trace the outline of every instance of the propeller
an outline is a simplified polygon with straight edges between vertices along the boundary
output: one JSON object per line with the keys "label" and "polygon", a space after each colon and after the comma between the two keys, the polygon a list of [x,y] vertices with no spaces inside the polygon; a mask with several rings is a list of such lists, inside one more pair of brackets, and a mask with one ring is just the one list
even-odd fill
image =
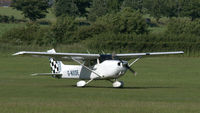
{"label": "propeller", "polygon": [[127,68],[129,70],[136,76],[137,74],[137,72],[130,67],[127,61],[125,61],[125,62],[119,59],[123,66]]}
{"label": "propeller", "polygon": [[128,62],[125,62],[120,59],[118,58],[117,57],[115,53],[115,51],[113,51],[112,55],[111,55],[113,60],[117,58],[119,60],[120,60],[120,61],[123,65],[125,67],[129,70],[136,76],[137,74],[137,72],[131,68],[128,64]]}
{"label": "propeller", "polygon": [[136,77],[137,73],[137,72],[131,68],[127,63],[125,66],[125,67],[131,71]]}
{"label": "propeller", "polygon": [[[115,51],[113,51],[111,57],[112,55],[112,59],[113,61],[116,57]],[[121,60],[120,59],[120,61],[121,61]]]}

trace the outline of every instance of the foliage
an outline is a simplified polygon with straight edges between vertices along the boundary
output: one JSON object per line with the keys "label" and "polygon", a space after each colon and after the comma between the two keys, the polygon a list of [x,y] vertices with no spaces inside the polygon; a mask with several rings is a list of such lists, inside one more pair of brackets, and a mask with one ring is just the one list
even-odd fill
{"label": "foliage", "polygon": [[77,5],[75,4],[75,0],[55,0],[54,9],[55,14],[57,17],[60,16],[67,16],[65,15],[70,16],[75,16],[79,15],[79,13]]}
{"label": "foliage", "polygon": [[140,10],[138,11],[142,12],[143,6],[143,0],[124,0],[122,5],[121,6],[122,8],[129,7],[135,10]]}
{"label": "foliage", "polygon": [[77,27],[78,27],[78,23],[75,21],[73,17],[61,17],[57,20],[56,24],[55,24],[51,27],[51,31],[53,35],[52,37],[56,38],[57,43],[63,43],[65,42],[73,36],[70,35],[73,35],[73,32],[76,31]]}
{"label": "foliage", "polygon": [[168,25],[167,30],[168,33],[177,34],[188,34],[193,35],[200,36],[200,19],[199,19],[192,21],[190,19],[184,18],[186,19],[182,18],[173,18]]}
{"label": "foliage", "polygon": [[74,32],[74,35],[71,41],[72,43],[75,42],[79,42],[88,38],[90,38],[94,36],[95,35],[100,34],[109,30],[108,27],[105,27],[107,26],[101,23],[99,23],[95,22],[97,23],[93,23],[90,25],[85,26],[81,26],[77,29],[78,30]]}
{"label": "foliage", "polygon": [[22,13],[25,17],[31,19],[29,20],[36,21],[38,19],[43,18],[45,17],[47,12],[47,8],[49,7],[48,2],[48,0],[13,0],[12,5],[12,7],[18,10],[22,11]]}
{"label": "foliage", "polygon": [[45,28],[41,28],[38,24],[30,23],[26,25],[27,26],[16,28],[10,29],[10,30],[2,35],[1,42],[14,44],[15,45],[22,45],[20,44],[29,45],[35,44],[40,45],[53,45],[54,43],[55,42],[51,40],[53,40],[52,37],[48,37],[49,33],[50,33],[49,29],[44,27]]}
{"label": "foliage", "polygon": [[197,18],[200,18],[200,1],[198,0],[185,0],[183,7],[182,6],[181,16],[189,17],[193,18],[191,19],[193,20]]}
{"label": "foliage", "polygon": [[113,31],[115,33],[132,33],[141,34],[148,33],[147,27],[148,29],[148,27],[145,21],[145,20],[139,12],[136,12],[132,10],[129,8],[124,8],[124,9],[117,13],[113,14],[109,14],[102,17],[96,20],[98,21],[95,22],[99,23],[103,23],[103,25],[108,26],[109,31]]}
{"label": "foliage", "polygon": [[87,16],[88,10],[87,12],[87,8],[89,8],[92,1],[93,0],[75,0],[75,3],[77,7],[79,12],[79,16]]}
{"label": "foliage", "polygon": [[105,32],[107,33],[102,33],[98,35],[96,35],[91,39],[86,40],[85,42],[88,48],[89,48],[92,50],[98,50],[115,51],[119,52],[123,51],[130,52],[138,52],[157,51],[170,51],[181,50],[186,52],[184,53],[189,53],[193,51],[197,52],[200,51],[200,39],[198,36],[192,35],[182,34],[178,35],[172,34],[163,34],[165,33],[159,34],[145,34],[141,35],[131,34],[124,34],[118,33],[118,34],[111,32]]}
{"label": "foliage", "polygon": [[152,1],[153,3],[151,7],[150,6],[151,9],[149,11],[151,16],[155,17],[157,21],[158,22],[164,12],[163,11],[164,4],[163,4],[165,0],[154,0]]}
{"label": "foliage", "polygon": [[108,13],[115,12],[119,11],[121,2],[120,0],[93,0],[92,3],[91,7],[89,11],[88,18],[90,21],[95,21],[96,19],[97,18],[107,14]]}
{"label": "foliage", "polygon": [[17,20],[13,17],[15,16],[12,16],[0,15],[0,23],[4,23],[15,22]]}

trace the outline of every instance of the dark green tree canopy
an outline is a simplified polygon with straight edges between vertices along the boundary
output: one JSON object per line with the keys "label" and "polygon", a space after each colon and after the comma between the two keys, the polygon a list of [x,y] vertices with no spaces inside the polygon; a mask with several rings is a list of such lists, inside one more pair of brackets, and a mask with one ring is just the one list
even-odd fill
{"label": "dark green tree canopy", "polygon": [[93,21],[96,20],[97,17],[100,17],[108,13],[112,12],[116,12],[120,10],[120,7],[122,2],[119,0],[93,0],[90,8],[88,16],[89,20]]}
{"label": "dark green tree canopy", "polygon": [[71,16],[75,16],[79,15],[78,7],[76,6],[75,1],[76,0],[55,0],[54,9],[55,14],[57,17],[60,16],[67,16],[65,15]]}
{"label": "dark green tree canopy", "polygon": [[140,11],[135,12],[135,11],[129,8],[125,8],[118,13],[108,14],[100,18],[98,18],[96,22],[99,23],[100,23],[108,28],[109,31],[113,31],[115,33],[124,33],[131,34],[129,33],[142,34],[147,34],[148,32],[148,26],[145,21],[145,20],[139,12]]}
{"label": "dark green tree canopy", "polygon": [[122,5],[122,9],[124,7],[129,7],[135,10],[139,10],[141,12],[143,8],[143,0],[124,0]]}
{"label": "dark green tree canopy", "polygon": [[192,20],[197,19],[195,18],[200,18],[200,1],[198,0],[185,0],[182,7],[181,16],[186,16],[184,17],[188,16],[192,18]]}
{"label": "dark green tree canopy", "polygon": [[16,9],[22,11],[23,15],[27,18],[28,18],[33,21],[37,20],[38,19],[43,18],[45,17],[47,12],[48,12],[47,9],[49,7],[48,0],[13,0],[12,4],[11,6]]}

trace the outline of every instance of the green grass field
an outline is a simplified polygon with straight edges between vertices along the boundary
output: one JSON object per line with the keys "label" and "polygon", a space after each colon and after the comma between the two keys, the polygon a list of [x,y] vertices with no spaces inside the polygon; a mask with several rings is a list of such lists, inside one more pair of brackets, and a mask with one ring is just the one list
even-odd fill
{"label": "green grass field", "polygon": [[9,30],[13,28],[22,27],[20,26],[25,26],[25,23],[17,23],[19,24],[13,23],[8,23],[10,24],[4,23],[0,23],[0,36],[4,34],[2,33],[4,33]]}
{"label": "green grass field", "polygon": [[84,88],[77,88],[74,86],[78,80],[60,79],[54,79],[50,77],[36,77],[30,76],[31,73],[42,72],[49,72],[50,69],[47,58],[17,57],[13,57],[9,55],[1,55],[0,76],[0,109],[1,113],[199,113],[200,111],[200,76],[199,66],[200,58],[176,57],[159,57],[145,58],[139,61],[134,65],[134,69],[139,73],[136,77],[129,72],[119,80],[124,80],[125,87],[122,89],[111,88],[112,84],[106,81],[95,81]]}
{"label": "green grass field", "polygon": [[21,11],[19,11],[10,7],[0,7],[0,15],[14,16],[16,19],[23,19],[24,18],[22,14],[21,15]]}

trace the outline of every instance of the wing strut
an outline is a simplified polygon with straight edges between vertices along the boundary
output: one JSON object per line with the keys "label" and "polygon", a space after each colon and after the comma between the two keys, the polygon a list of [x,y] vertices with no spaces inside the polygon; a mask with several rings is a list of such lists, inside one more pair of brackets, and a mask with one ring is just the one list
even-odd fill
{"label": "wing strut", "polygon": [[[101,74],[100,76],[99,74],[95,72],[91,69],[80,62],[72,57],[72,61],[73,60],[84,67],[88,70],[95,74],[99,77],[101,78]],[[91,78],[91,80],[92,80],[92,79]]]}
{"label": "wing strut", "polygon": [[139,60],[142,56],[140,56],[132,62],[129,66],[130,67]]}

